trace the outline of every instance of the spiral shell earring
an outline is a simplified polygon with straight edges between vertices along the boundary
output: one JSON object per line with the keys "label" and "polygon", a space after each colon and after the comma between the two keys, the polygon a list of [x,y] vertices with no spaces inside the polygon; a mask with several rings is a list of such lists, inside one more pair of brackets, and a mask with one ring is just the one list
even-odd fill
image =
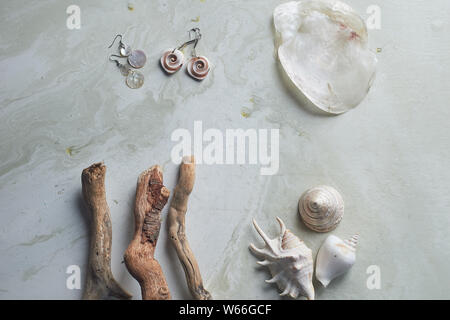
{"label": "spiral shell earring", "polygon": [[198,56],[195,49],[198,43],[202,36],[199,28],[195,28],[190,31],[196,32],[195,33],[194,45],[192,54],[193,56],[189,61],[187,67],[187,71],[190,76],[195,79],[200,81],[206,78],[209,73],[210,69],[210,64],[208,59],[204,56]]}
{"label": "spiral shell earring", "polygon": [[122,42],[123,37],[121,34],[117,34],[110,46],[107,48],[111,48],[114,44],[117,38],[120,38],[119,43],[119,53],[121,57],[126,57],[128,61],[128,62],[132,67],[137,69],[141,68],[145,65],[147,58],[145,53],[141,50],[132,50],[130,46],[129,46]]}
{"label": "spiral shell earring", "polygon": [[188,45],[194,43],[197,39],[191,39],[180,46],[176,48],[167,49],[163,54],[160,60],[161,66],[165,72],[169,74],[173,74],[179,70],[180,70],[183,65],[185,61],[184,53],[181,51]]}
{"label": "spiral shell earring", "polygon": [[169,49],[164,52],[160,60],[161,64],[162,67],[165,72],[169,74],[172,74],[178,71],[183,65],[185,60],[183,52],[180,49],[177,48],[173,49]]}

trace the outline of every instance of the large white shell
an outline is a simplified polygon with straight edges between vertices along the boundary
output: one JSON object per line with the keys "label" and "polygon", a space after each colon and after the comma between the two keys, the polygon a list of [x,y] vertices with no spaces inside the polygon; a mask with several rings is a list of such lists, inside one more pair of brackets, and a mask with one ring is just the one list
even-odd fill
{"label": "large white shell", "polygon": [[319,250],[316,261],[316,277],[323,285],[325,287],[335,278],[347,272],[353,265],[356,259],[355,250],[358,239],[358,235],[353,236],[351,239],[344,241],[333,235],[329,235]]}
{"label": "large white shell", "polygon": [[305,245],[303,241],[287,230],[282,220],[277,217],[281,230],[279,237],[270,240],[265,233],[264,233],[253,219],[253,225],[265,242],[265,247],[261,249],[257,248],[251,243],[249,249],[259,258],[264,259],[257,263],[268,267],[273,279],[266,280],[267,283],[277,283],[278,288],[282,291],[281,296],[288,295],[295,299],[300,295],[305,297],[310,300],[314,300],[314,288],[312,283],[313,271],[313,264],[312,251]]}
{"label": "large white shell", "polygon": [[302,92],[315,106],[329,113],[337,114],[345,112],[355,107],[364,99],[374,79],[377,60],[374,53],[369,50],[367,45],[368,37],[366,26],[363,20],[351,7],[337,0],[305,0],[288,2],[277,6],[274,12],[274,23],[277,34],[278,57],[285,72],[296,88]]}
{"label": "large white shell", "polygon": [[321,186],[312,188],[303,193],[299,200],[298,210],[301,217],[306,226],[311,229],[318,232],[328,232],[336,228],[343,216],[344,212],[344,202],[341,196],[337,190],[329,186]]}

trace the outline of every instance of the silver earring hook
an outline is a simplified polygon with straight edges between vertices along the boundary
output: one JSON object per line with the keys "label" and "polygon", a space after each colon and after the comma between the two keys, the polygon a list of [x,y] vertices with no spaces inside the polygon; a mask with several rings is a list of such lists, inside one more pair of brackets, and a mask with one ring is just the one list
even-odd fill
{"label": "silver earring hook", "polygon": [[116,35],[113,41],[109,47],[107,48],[111,48],[114,44],[117,38],[120,37],[120,41],[119,43],[122,47],[123,45],[123,44],[122,40],[123,38],[121,34],[117,34],[119,35]]}
{"label": "silver earring hook", "polygon": [[109,60],[113,62],[115,62],[116,65],[120,70],[122,74],[127,74],[129,70],[129,68],[126,64],[122,64],[119,60],[115,59],[113,59],[113,57],[118,58],[124,58],[124,57],[117,55],[113,54],[109,56]]}
{"label": "silver earring hook", "polygon": [[124,65],[120,63],[119,60],[115,59],[112,59],[112,57],[120,58],[124,58],[118,55],[112,54],[109,56],[109,60],[116,63],[116,64],[119,68],[122,65]]}
{"label": "silver earring hook", "polygon": [[114,44],[117,38],[120,38],[119,45],[119,52],[121,56],[125,57],[130,55],[132,50],[131,49],[130,47],[123,42],[123,37],[121,34],[117,34],[110,46],[107,48],[111,48]]}
{"label": "silver earring hook", "polygon": [[[196,47],[198,42],[201,38],[200,28],[194,28],[188,31],[190,40],[187,41],[177,48],[175,48],[172,52],[172,53],[176,50],[180,50],[193,43],[194,43],[194,53],[195,51],[195,47]],[[192,32],[194,32],[194,39],[192,39]]]}
{"label": "silver earring hook", "polygon": [[200,32],[200,28],[196,27],[197,28],[193,28],[190,30],[189,31],[190,39],[191,37],[191,33],[194,32],[194,38],[198,40],[200,40],[202,36],[202,34]]}
{"label": "silver earring hook", "polygon": [[180,50],[182,49],[188,45],[189,45],[195,42],[197,40],[193,39],[188,41],[187,41],[180,46],[174,49],[173,52],[176,50]]}
{"label": "silver earring hook", "polygon": [[202,35],[199,28],[194,28],[189,31],[189,32],[191,38],[191,32],[194,32],[194,37],[193,42],[194,40],[193,52],[193,56],[196,57],[197,57],[196,51],[196,47],[199,41],[202,37]]}
{"label": "silver earring hook", "polygon": [[130,67],[126,64],[122,64],[118,59],[113,59],[113,57],[116,58],[125,58],[125,57],[113,54],[112,53],[109,57],[109,59],[111,62],[115,62],[116,65],[122,74],[122,75],[127,76],[131,71]]}

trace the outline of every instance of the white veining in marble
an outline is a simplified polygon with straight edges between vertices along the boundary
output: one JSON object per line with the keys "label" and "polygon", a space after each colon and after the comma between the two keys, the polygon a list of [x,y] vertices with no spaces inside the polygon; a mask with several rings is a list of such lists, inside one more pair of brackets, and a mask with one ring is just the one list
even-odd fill
{"label": "white veining in marble", "polygon": [[[140,289],[122,262],[122,256],[131,238],[134,223],[132,214],[136,180],[139,173],[157,162],[164,167],[166,187],[173,189],[178,168],[170,160],[172,130],[182,127],[192,130],[194,120],[202,120],[205,128],[280,128],[280,170],[276,176],[259,176],[259,167],[247,165],[198,166],[196,184],[190,200],[187,221],[188,236],[203,274],[205,285],[216,299],[279,299],[276,288],[263,282],[270,277],[266,269],[256,266],[256,259],[247,249],[249,242],[260,243],[250,223],[253,216],[272,238],[278,232],[274,217],[279,215],[294,233],[304,239],[315,255],[327,235],[314,233],[302,225],[297,214],[297,201],[302,192],[313,186],[325,184],[335,187],[342,193],[346,206],[344,219],[333,233],[343,238],[360,233],[356,264],[349,273],[333,281],[326,290],[315,281],[317,299],[450,298],[448,266],[450,262],[449,216],[450,204],[450,141],[448,120],[450,116],[448,82],[450,75],[449,2],[445,0],[428,1],[346,0],[367,19],[366,7],[375,3],[381,7],[382,29],[369,31],[371,48],[380,48],[377,78],[367,97],[359,107],[339,117],[318,116],[300,105],[283,82],[274,51],[272,13],[279,0],[262,1],[250,0],[133,1],[134,10],[128,10],[128,1],[32,1],[1,1],[0,20],[0,298],[79,299],[82,291],[66,289],[66,266],[77,264],[85,272],[88,250],[88,231],[81,191],[81,170],[96,161],[104,161],[107,166],[106,190],[113,223],[113,244],[112,265],[114,276],[139,299]],[[207,79],[199,84],[182,71],[168,78],[158,66],[161,51],[186,41],[188,30],[195,26],[202,28],[203,38],[196,50],[212,62],[213,68]],[[114,64],[108,61],[108,46],[117,33],[125,33],[124,40],[134,48],[144,50],[149,58],[144,68],[145,82],[141,89],[131,90]],[[175,299],[190,298],[181,266],[167,238],[165,218],[156,253]],[[81,30],[69,30],[66,26],[66,6],[75,4],[81,7]],[[368,290],[366,268],[377,264],[381,270],[381,290]]]}

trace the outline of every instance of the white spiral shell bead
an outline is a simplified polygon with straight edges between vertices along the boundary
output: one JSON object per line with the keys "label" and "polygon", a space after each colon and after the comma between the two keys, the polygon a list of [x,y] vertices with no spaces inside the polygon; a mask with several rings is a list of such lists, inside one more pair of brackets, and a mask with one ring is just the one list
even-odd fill
{"label": "white spiral shell bead", "polygon": [[198,56],[200,57],[195,57],[191,59],[190,60],[187,67],[187,71],[189,75],[195,79],[200,80],[202,80],[206,78],[206,77],[209,73],[210,69],[210,65],[209,61],[206,57],[202,56]]}
{"label": "white spiral shell bead", "polygon": [[172,74],[178,71],[183,65],[185,61],[184,54],[180,50],[176,49],[167,49],[163,54],[160,60],[161,65],[165,72],[169,73],[167,74]]}

